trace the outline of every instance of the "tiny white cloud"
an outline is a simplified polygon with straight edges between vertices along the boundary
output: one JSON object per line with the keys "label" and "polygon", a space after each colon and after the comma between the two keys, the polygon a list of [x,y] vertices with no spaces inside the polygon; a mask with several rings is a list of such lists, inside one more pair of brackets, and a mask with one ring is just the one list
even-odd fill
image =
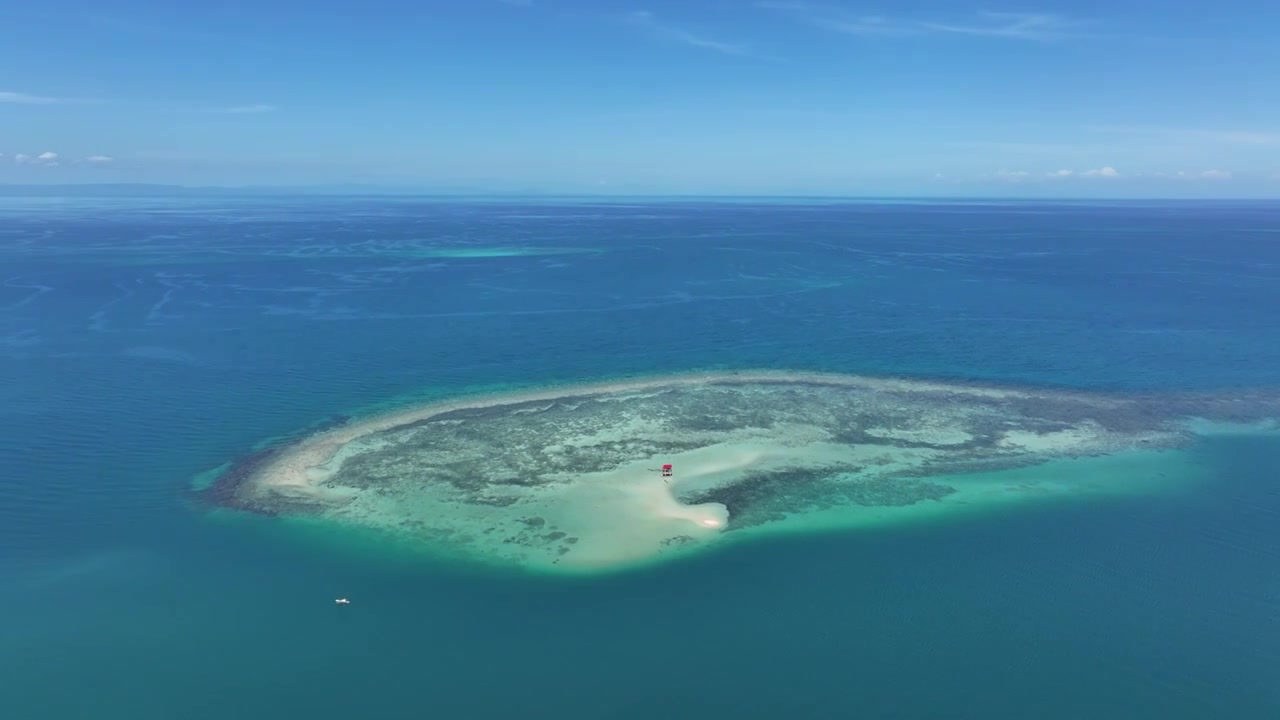
{"label": "tiny white cloud", "polygon": [[18,164],[26,164],[30,162],[31,158],[28,154],[22,153],[17,153],[14,157],[14,162]]}
{"label": "tiny white cloud", "polygon": [[106,155],[91,155],[85,158],[85,162],[95,165],[106,165],[114,162],[114,158]]}
{"label": "tiny white cloud", "polygon": [[1199,172],[1191,172],[1183,170],[1169,173],[1154,173],[1154,177],[1166,178],[1175,180],[1188,181],[1205,180],[1218,181],[1229,180],[1233,178],[1233,174],[1229,171],[1217,169],[1212,169]]}
{"label": "tiny white cloud", "polygon": [[1114,168],[1110,166],[1103,166],[1105,167],[1085,171],[1079,174],[1084,177],[1092,177],[1115,178],[1120,176],[1120,173]]}
{"label": "tiny white cloud", "polygon": [[40,161],[47,162],[54,162],[59,159],[59,155],[54,152],[46,151],[37,156],[36,159]]}
{"label": "tiny white cloud", "polygon": [[1012,171],[1008,170],[1001,170],[995,173],[996,179],[1013,182],[1020,182],[1026,179],[1030,176],[1030,172],[1019,170]]}
{"label": "tiny white cloud", "polygon": [[1074,171],[1067,169],[1062,169],[1048,173],[1049,177],[1059,178],[1063,178],[1072,176],[1075,174]]}

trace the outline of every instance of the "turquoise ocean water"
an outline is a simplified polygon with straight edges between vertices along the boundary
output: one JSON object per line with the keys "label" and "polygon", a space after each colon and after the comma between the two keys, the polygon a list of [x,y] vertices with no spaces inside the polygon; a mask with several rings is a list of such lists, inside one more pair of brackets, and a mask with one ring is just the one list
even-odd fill
{"label": "turquoise ocean water", "polygon": [[735,546],[674,564],[596,579],[533,578],[446,565],[380,547],[373,538],[260,518],[209,515],[190,501],[192,478],[267,441],[379,405],[476,390],[713,368],[786,368],[1147,393],[1280,389],[1280,205],[1257,203],[948,203],[492,201],[326,198],[0,201],[0,718],[313,718],[1280,718],[1280,441],[1266,435],[1209,437],[1184,454],[1199,481],[1177,492],[1022,507],[979,516]]}

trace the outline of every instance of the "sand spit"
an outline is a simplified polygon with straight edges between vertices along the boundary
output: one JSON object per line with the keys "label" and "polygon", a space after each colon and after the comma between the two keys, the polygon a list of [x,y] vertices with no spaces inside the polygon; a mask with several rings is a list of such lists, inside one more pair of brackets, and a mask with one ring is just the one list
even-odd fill
{"label": "sand spit", "polygon": [[[862,523],[870,517],[902,516],[1045,494],[1046,486],[1025,473],[1003,486],[990,473],[1038,466],[1054,460],[1176,448],[1190,440],[1187,417],[1232,418],[1277,409],[1203,397],[1169,401],[1053,391],[814,373],[743,371],[706,373],[558,387],[438,402],[358,420],[253,455],[232,466],[205,493],[213,503],[266,514],[308,514],[421,539],[423,548],[453,556],[530,569],[585,571],[630,566],[734,536],[801,528],[819,516],[824,526]],[[1069,494],[1097,489],[1097,482],[1065,483],[1058,474],[1052,491]],[[676,467],[670,478],[659,472],[665,462]],[[982,471],[970,482],[956,476]]]}

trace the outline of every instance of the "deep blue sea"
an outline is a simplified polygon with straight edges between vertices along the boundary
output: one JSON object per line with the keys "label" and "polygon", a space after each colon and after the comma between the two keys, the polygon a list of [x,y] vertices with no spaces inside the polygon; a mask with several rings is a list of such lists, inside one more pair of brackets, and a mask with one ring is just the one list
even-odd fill
{"label": "deep blue sea", "polygon": [[1206,439],[1190,452],[1209,479],[1189,492],[1024,507],[962,519],[748,544],[651,569],[597,578],[530,578],[405,558],[270,519],[212,517],[190,498],[192,478],[271,440],[380,404],[472,390],[712,368],[786,368],[1147,393],[1280,388],[1280,204],[1127,202],[540,201],[329,198],[0,200],[0,718],[18,720],[505,718],[601,719],[703,718],[1278,719],[1280,714],[1280,442],[1264,435]]}

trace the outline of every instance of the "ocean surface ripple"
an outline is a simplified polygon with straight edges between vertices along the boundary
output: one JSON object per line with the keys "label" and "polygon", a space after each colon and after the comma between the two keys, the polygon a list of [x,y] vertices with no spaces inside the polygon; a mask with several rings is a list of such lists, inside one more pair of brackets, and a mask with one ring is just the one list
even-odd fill
{"label": "ocean surface ripple", "polygon": [[[293,519],[209,512],[191,501],[190,488],[230,461],[359,418],[454,397],[631,377],[762,368],[1145,397],[1264,397],[1280,388],[1280,207],[1272,203],[900,203],[805,201],[475,200],[304,198],[0,199],[0,588],[7,602],[0,628],[0,707],[13,718],[445,717],[670,718],[696,717],[1271,718],[1280,714],[1280,445],[1268,429],[1206,428],[1162,461],[1106,470],[1177,489],[922,522],[742,543],[627,574],[557,580],[493,571],[401,550],[372,534]],[[1081,478],[1056,466],[1048,483]]]}

